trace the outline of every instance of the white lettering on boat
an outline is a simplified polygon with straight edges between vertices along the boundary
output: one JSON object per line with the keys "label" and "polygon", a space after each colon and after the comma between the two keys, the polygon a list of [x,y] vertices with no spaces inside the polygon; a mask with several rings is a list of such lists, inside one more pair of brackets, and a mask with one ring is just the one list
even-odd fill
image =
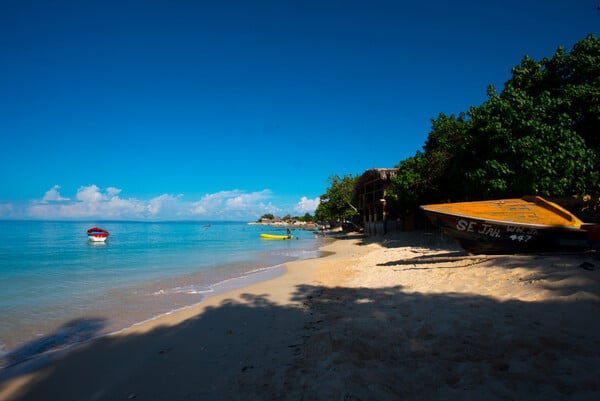
{"label": "white lettering on boat", "polygon": [[513,241],[523,242],[527,242],[537,235],[538,233],[536,229],[519,226],[499,226],[487,223],[480,223],[476,221],[470,221],[462,219],[457,221],[456,228],[461,231],[472,232],[494,238],[501,238],[503,233],[508,234],[507,238]]}
{"label": "white lettering on boat", "polygon": [[497,227],[495,227],[489,224],[484,223],[478,233],[481,234],[496,238],[500,238],[501,229]]}
{"label": "white lettering on boat", "polygon": [[521,235],[513,234],[508,237],[511,239],[511,240],[521,242],[527,242],[533,237],[530,235]]}
{"label": "white lettering on boat", "polygon": [[527,228],[519,226],[507,226],[506,231],[510,233],[522,234],[526,235],[533,236],[537,235],[537,229],[531,228]]}
{"label": "white lettering on boat", "polygon": [[470,222],[460,219],[457,223],[457,229],[462,231],[473,232],[474,230],[474,228],[472,228],[478,224],[475,222]]}

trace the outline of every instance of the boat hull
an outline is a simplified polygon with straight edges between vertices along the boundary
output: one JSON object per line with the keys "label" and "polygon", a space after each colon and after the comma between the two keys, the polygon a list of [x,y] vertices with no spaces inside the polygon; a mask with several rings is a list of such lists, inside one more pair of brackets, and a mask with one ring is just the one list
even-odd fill
{"label": "boat hull", "polygon": [[94,227],[87,230],[88,240],[91,242],[105,242],[110,234],[107,230],[98,227]]}
{"label": "boat hull", "polygon": [[[441,228],[442,232],[453,238],[466,251],[473,254],[505,254],[587,250],[594,247],[588,230],[583,228],[584,224],[574,216],[559,206],[538,197],[528,199],[454,203],[454,204],[425,205],[421,207],[432,223]],[[548,221],[552,224],[543,224]]]}
{"label": "boat hull", "polygon": [[90,242],[104,242],[107,240],[107,236],[102,236],[88,235],[88,238]]}
{"label": "boat hull", "polygon": [[504,254],[583,250],[591,248],[587,230],[568,227],[553,226],[541,227],[494,222],[471,218],[464,218],[459,216],[443,215],[429,212],[428,216],[433,223],[441,228],[442,232],[451,237],[466,251],[473,254]]}
{"label": "boat hull", "polygon": [[262,233],[263,234],[260,234],[261,239],[272,240],[285,240],[290,239],[293,237],[285,235],[266,234]]}

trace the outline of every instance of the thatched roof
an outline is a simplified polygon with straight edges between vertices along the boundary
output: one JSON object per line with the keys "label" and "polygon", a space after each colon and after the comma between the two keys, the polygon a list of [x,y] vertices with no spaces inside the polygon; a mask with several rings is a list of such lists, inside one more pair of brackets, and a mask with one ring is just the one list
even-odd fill
{"label": "thatched roof", "polygon": [[398,168],[373,168],[365,171],[357,180],[355,184],[355,188],[361,187],[367,184],[378,180],[385,181],[389,181],[392,177],[396,175]]}

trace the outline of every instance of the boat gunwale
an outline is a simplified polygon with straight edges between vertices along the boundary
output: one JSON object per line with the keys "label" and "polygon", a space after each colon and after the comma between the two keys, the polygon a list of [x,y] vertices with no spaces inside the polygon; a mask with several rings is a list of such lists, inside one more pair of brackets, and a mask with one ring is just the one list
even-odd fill
{"label": "boat gunwale", "polygon": [[553,202],[547,200],[537,195],[524,195],[521,199],[527,202],[530,202],[548,210],[553,213],[557,214],[566,219],[580,225],[580,226],[585,223],[579,219],[579,218],[561,206]]}
{"label": "boat gunwale", "polygon": [[[445,215],[455,216],[482,221],[498,223],[512,222],[517,225],[532,227],[558,227],[582,229],[581,226],[586,224],[572,213],[558,204],[547,200],[537,195],[525,195],[520,198],[495,199],[475,201],[471,201],[453,202],[421,205],[420,208],[425,211]],[[564,221],[564,223],[558,224],[530,223],[530,222],[514,220],[499,220],[484,216],[477,216],[460,210],[471,205],[487,205],[492,208],[496,205],[500,207],[500,211],[490,210],[490,214],[497,213],[501,213],[509,218],[512,212],[511,210],[501,210],[502,205],[513,204],[517,207],[520,205],[532,207],[532,213],[536,214],[534,208],[540,208]],[[435,209],[446,209],[445,211],[431,210],[432,206]]]}
{"label": "boat gunwale", "polygon": [[471,216],[458,213],[452,213],[436,211],[429,209],[427,209],[425,205],[420,207],[426,212],[435,214],[443,216],[449,216],[458,217],[470,220],[478,221],[506,226],[519,226],[535,228],[541,229],[546,228],[559,228],[569,230],[584,230],[581,226],[556,224],[552,225],[550,224],[528,223],[524,223],[512,221],[501,220],[497,220]]}

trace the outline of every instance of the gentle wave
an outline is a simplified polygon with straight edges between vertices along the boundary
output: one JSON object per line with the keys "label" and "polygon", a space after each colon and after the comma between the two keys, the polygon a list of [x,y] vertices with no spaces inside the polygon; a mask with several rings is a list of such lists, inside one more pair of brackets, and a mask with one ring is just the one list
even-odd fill
{"label": "gentle wave", "polygon": [[[296,241],[261,241],[259,234],[273,229],[241,223],[211,223],[210,228],[201,222],[145,223],[131,222],[0,222],[0,315],[3,321],[0,327],[0,357],[14,362],[96,336],[119,331],[137,323],[201,303],[207,296],[283,273],[282,265],[292,260],[319,257],[318,244],[311,232],[295,231]],[[88,242],[84,232],[91,226],[100,226],[111,232],[108,242],[99,246]]]}

